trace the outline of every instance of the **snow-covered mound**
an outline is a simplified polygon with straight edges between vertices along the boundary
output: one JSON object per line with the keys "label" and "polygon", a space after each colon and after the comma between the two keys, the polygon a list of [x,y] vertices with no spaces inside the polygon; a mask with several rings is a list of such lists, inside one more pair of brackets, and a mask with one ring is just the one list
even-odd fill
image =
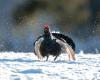
{"label": "snow-covered mound", "polygon": [[38,60],[36,56],[32,53],[20,53],[8,52],[2,53],[4,52],[0,53],[0,80],[100,80],[100,54],[84,54],[82,51],[80,54],[76,54],[76,61],[69,61],[68,58],[67,54],[63,54],[59,56],[57,60],[54,63],[53,58],[54,57],[50,57],[49,60],[50,61],[45,61],[45,59],[42,61]]}

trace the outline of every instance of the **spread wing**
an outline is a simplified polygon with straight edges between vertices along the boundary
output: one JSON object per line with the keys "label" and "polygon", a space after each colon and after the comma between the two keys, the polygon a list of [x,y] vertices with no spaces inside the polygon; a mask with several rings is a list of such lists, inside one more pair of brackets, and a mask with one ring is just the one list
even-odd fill
{"label": "spread wing", "polygon": [[57,42],[62,46],[63,49],[64,47],[65,52],[68,53],[69,61],[70,59],[75,60],[75,53],[71,46],[64,42],[58,39],[57,38]]}
{"label": "spread wing", "polygon": [[34,52],[40,60],[41,59],[43,58],[39,49],[42,41],[43,41],[43,40],[42,36],[38,38],[34,43]]}
{"label": "spread wing", "polygon": [[71,46],[74,51],[75,51],[75,44],[73,40],[68,36],[61,33],[53,33],[51,34],[57,38],[57,39],[61,40]]}

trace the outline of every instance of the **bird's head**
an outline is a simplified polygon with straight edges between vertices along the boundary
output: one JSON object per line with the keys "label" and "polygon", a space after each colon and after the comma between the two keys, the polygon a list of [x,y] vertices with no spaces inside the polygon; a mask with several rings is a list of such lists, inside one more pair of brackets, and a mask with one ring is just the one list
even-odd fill
{"label": "bird's head", "polygon": [[50,34],[49,25],[46,24],[42,27],[44,27],[44,34]]}

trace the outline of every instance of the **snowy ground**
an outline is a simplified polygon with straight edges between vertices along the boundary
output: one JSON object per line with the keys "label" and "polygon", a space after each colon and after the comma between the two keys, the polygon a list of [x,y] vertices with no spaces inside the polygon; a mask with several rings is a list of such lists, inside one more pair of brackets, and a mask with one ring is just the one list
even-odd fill
{"label": "snowy ground", "polygon": [[69,61],[67,55],[65,54],[60,55],[56,61],[54,63],[53,58],[54,57],[50,57],[49,60],[50,61],[39,61],[36,56],[32,53],[20,53],[8,52],[2,53],[4,52],[0,53],[0,80],[100,80],[100,54],[83,54],[81,51],[81,53],[76,55],[76,61]]}

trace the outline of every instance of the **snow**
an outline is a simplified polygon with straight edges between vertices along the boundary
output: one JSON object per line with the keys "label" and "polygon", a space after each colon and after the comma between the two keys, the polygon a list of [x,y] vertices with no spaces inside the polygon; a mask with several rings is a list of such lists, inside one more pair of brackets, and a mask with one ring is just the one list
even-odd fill
{"label": "snow", "polygon": [[51,56],[50,55],[49,61],[45,61],[45,57],[44,60],[38,60],[38,58],[32,53],[23,53],[7,52],[1,52],[0,55],[0,80],[100,80],[100,54],[84,54],[84,52],[82,51],[78,54],[76,54],[76,61],[69,61],[68,58],[67,54],[63,54],[58,57],[56,61],[53,61],[54,58]]}

